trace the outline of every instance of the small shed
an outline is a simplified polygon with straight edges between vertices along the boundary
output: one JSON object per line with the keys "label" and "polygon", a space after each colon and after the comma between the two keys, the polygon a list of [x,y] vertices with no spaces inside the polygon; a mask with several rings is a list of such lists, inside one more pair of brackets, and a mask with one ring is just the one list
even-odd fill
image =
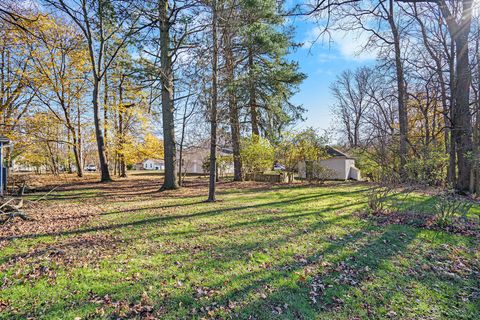
{"label": "small shed", "polygon": [[[350,179],[355,180],[361,180],[360,170],[355,167],[355,158],[351,157],[335,148],[328,146],[325,147],[325,151],[329,157],[325,159],[318,160],[318,164],[322,167],[328,169],[332,171],[333,175],[332,179],[337,180],[346,180]],[[307,165],[308,164],[304,161],[298,163],[298,173],[300,178],[306,179],[308,174]]]}

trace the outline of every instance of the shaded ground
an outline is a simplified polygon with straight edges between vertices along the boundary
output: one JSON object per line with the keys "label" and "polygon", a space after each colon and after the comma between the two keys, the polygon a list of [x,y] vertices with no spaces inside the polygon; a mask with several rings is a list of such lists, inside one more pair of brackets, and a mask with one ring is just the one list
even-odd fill
{"label": "shaded ground", "polygon": [[[59,188],[29,211],[36,221],[16,221],[0,227],[0,319],[46,318],[53,319],[141,318],[146,319],[209,318],[272,319],[420,319],[480,319],[480,245],[477,237],[424,229],[399,219],[391,223],[379,223],[354,214],[365,206],[365,191],[370,187],[364,184],[334,183],[323,186],[297,185],[293,186],[252,183],[220,183],[218,203],[205,203],[207,187],[205,179],[189,178],[187,187],[178,191],[156,192],[160,186],[159,176],[141,175],[107,184],[96,183],[93,176],[84,181],[62,181],[66,186]],[[428,197],[416,195],[409,200],[409,210],[430,213],[432,200]]]}

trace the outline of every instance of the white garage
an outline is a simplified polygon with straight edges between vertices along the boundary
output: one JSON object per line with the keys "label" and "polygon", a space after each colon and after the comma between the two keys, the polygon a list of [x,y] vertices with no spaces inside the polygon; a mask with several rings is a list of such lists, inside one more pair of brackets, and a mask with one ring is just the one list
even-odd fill
{"label": "white garage", "polygon": [[[346,180],[350,179],[355,180],[361,180],[360,170],[355,167],[355,159],[340,151],[332,147],[329,146],[324,149],[329,157],[330,158],[319,160],[317,162],[320,167],[330,170],[332,174],[331,178],[335,180]],[[298,172],[299,178],[305,179],[309,177],[309,173],[307,169],[307,163],[304,161],[298,163]]]}

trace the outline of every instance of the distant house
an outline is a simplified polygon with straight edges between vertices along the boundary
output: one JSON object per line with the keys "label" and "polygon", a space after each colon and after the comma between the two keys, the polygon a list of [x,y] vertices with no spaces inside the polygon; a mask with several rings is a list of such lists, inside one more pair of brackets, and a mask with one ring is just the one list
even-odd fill
{"label": "distant house", "polygon": [[[209,157],[210,153],[210,149],[209,142],[207,141],[197,146],[193,146],[183,149],[182,154],[182,163],[181,170],[182,174],[206,174],[203,165],[204,161]],[[220,170],[219,175],[221,176],[226,175],[233,174],[233,161],[232,163],[228,163],[220,168],[218,169]],[[222,156],[233,155],[233,151],[231,149],[224,147],[218,147],[217,152],[217,156]],[[179,154],[177,154],[177,161],[180,161]]]}
{"label": "distant house", "polygon": [[139,170],[159,170],[163,171],[165,167],[163,159],[147,159],[142,162],[136,165],[136,169]]}
{"label": "distant house", "polygon": [[[324,149],[329,157],[330,158],[318,160],[317,162],[319,166],[329,170],[332,172],[332,180],[346,180],[350,179],[355,180],[361,180],[360,170],[355,167],[355,159],[340,151],[332,147],[328,146]],[[298,163],[298,171],[299,177],[304,179],[309,177],[308,163],[304,161]]]}

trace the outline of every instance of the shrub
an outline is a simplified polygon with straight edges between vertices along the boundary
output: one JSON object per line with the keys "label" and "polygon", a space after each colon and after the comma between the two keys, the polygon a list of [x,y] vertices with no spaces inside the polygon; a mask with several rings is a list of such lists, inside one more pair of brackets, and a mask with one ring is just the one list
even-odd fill
{"label": "shrub", "polygon": [[388,187],[383,186],[379,186],[371,189],[367,194],[367,201],[369,212],[373,214],[382,213],[387,211],[387,201],[394,193],[392,189]]}
{"label": "shrub", "polygon": [[[230,166],[232,165],[233,161],[233,156],[229,155],[218,155],[216,159],[218,174],[222,177]],[[208,174],[210,171],[210,155],[207,155],[203,160],[202,165],[202,169],[204,173],[204,174]]]}
{"label": "shrub", "polygon": [[327,168],[321,165],[319,162],[315,161],[316,162],[311,163],[311,171],[309,175],[309,180],[314,180],[318,181],[323,184],[326,180],[331,180],[335,178],[336,174],[334,170]]}
{"label": "shrub", "polygon": [[433,186],[442,185],[447,174],[448,156],[443,149],[432,147],[424,147],[419,153],[423,156],[409,159],[406,165],[406,169],[409,180],[416,183],[425,184]]}
{"label": "shrub", "polygon": [[253,174],[262,172],[271,169],[274,161],[274,149],[272,145],[266,139],[256,136],[252,137],[243,139],[241,143],[241,155],[242,163],[245,173]]}
{"label": "shrub", "polygon": [[367,193],[367,203],[369,212],[373,214],[382,213],[386,213],[400,210],[408,199],[408,197],[415,189],[414,185],[412,185],[401,183],[401,179],[397,174],[391,173],[386,174],[381,172],[378,179],[379,183]]}
{"label": "shrub", "polygon": [[454,191],[449,190],[437,195],[434,207],[434,212],[437,224],[442,227],[445,227],[452,224],[455,217],[467,218],[468,213],[473,205],[472,203],[467,201],[460,196],[456,195]]}
{"label": "shrub", "polygon": [[294,174],[298,169],[298,165],[301,160],[306,162],[319,160],[319,159],[327,157],[323,147],[327,141],[327,137],[320,135],[316,130],[309,128],[299,132],[291,132],[283,134],[281,140],[277,146],[276,151],[276,157],[280,163],[284,165],[290,182],[292,182]]}

